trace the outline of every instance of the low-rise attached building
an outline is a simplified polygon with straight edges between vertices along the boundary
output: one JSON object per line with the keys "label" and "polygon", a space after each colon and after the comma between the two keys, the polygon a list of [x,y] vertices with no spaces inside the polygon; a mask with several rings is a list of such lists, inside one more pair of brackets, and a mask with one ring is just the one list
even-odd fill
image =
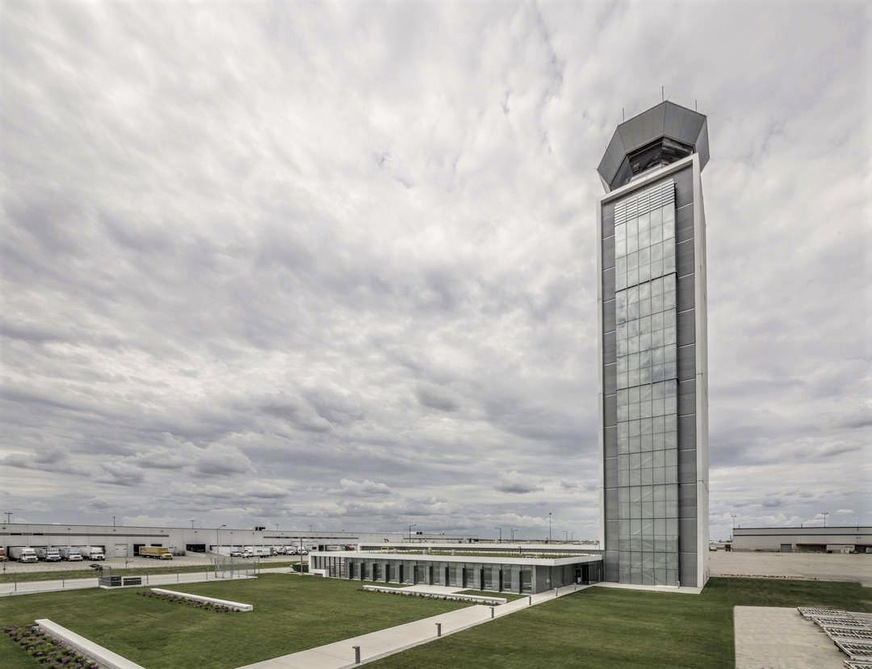
{"label": "low-rise attached building", "polygon": [[459,554],[413,553],[317,551],[309,554],[310,569],[323,570],[325,576],[344,579],[412,585],[423,584],[502,592],[532,594],[571,584],[585,584],[602,580],[602,559],[600,555],[540,556],[499,556],[471,553]]}

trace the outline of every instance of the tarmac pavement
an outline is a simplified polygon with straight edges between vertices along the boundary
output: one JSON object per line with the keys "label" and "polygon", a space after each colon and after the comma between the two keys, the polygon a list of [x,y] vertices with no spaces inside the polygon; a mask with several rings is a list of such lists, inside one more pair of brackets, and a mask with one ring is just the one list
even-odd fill
{"label": "tarmac pavement", "polygon": [[758,552],[733,552],[718,551],[709,553],[710,576],[741,576],[779,578],[800,578],[817,580],[854,581],[872,585],[872,554],[834,554]]}

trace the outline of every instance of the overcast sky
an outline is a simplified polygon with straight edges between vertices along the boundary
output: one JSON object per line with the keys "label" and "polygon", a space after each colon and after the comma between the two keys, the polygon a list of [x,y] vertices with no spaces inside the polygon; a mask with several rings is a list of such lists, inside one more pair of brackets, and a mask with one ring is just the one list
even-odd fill
{"label": "overcast sky", "polygon": [[627,118],[667,98],[708,115],[712,157],[703,174],[708,246],[712,537],[728,537],[732,513],[742,526],[817,524],[870,524],[872,413],[872,182],[870,164],[870,15],[861,2],[427,3],[292,3],[38,2],[0,2],[2,217],[0,224],[0,411],[0,507],[17,521],[176,524],[278,525],[285,529],[435,531],[544,537],[552,511],[554,536],[598,536],[595,214],[602,188],[595,170],[624,108]]}

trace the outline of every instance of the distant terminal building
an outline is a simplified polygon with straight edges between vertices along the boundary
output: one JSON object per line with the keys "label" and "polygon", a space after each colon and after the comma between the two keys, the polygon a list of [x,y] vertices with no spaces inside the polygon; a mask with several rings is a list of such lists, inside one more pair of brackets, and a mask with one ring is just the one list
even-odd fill
{"label": "distant terminal building", "polygon": [[627,584],[703,587],[708,579],[708,401],[706,251],[701,172],[710,158],[706,116],[667,101],[619,124],[597,169],[606,192],[599,200],[597,216],[599,424],[605,581]]}
{"label": "distant terminal building", "polygon": [[733,533],[732,551],[814,552],[818,553],[837,552],[872,552],[872,526],[851,526],[847,527],[792,527],[770,528],[734,528]]}
{"label": "distant terminal building", "polygon": [[[43,548],[93,546],[103,548],[106,558],[127,558],[139,555],[142,547],[166,547],[178,556],[188,553],[227,553],[245,546],[268,547],[291,546],[308,550],[338,550],[363,544],[380,545],[390,542],[401,542],[408,536],[402,532],[370,533],[319,531],[298,531],[262,528],[213,527],[122,526],[55,523],[0,523],[0,547],[5,548],[8,555],[11,547]],[[448,537],[440,534],[418,533],[414,535],[414,541],[441,541],[468,542],[476,538],[464,536]]]}

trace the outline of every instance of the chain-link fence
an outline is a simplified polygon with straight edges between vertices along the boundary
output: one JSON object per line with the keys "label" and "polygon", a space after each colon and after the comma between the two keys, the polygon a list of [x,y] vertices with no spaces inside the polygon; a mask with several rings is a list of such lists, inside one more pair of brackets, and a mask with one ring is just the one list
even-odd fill
{"label": "chain-link fence", "polygon": [[244,577],[256,576],[260,566],[260,560],[242,559],[238,559],[230,557],[219,556],[213,559],[214,573],[216,579],[230,579]]}

